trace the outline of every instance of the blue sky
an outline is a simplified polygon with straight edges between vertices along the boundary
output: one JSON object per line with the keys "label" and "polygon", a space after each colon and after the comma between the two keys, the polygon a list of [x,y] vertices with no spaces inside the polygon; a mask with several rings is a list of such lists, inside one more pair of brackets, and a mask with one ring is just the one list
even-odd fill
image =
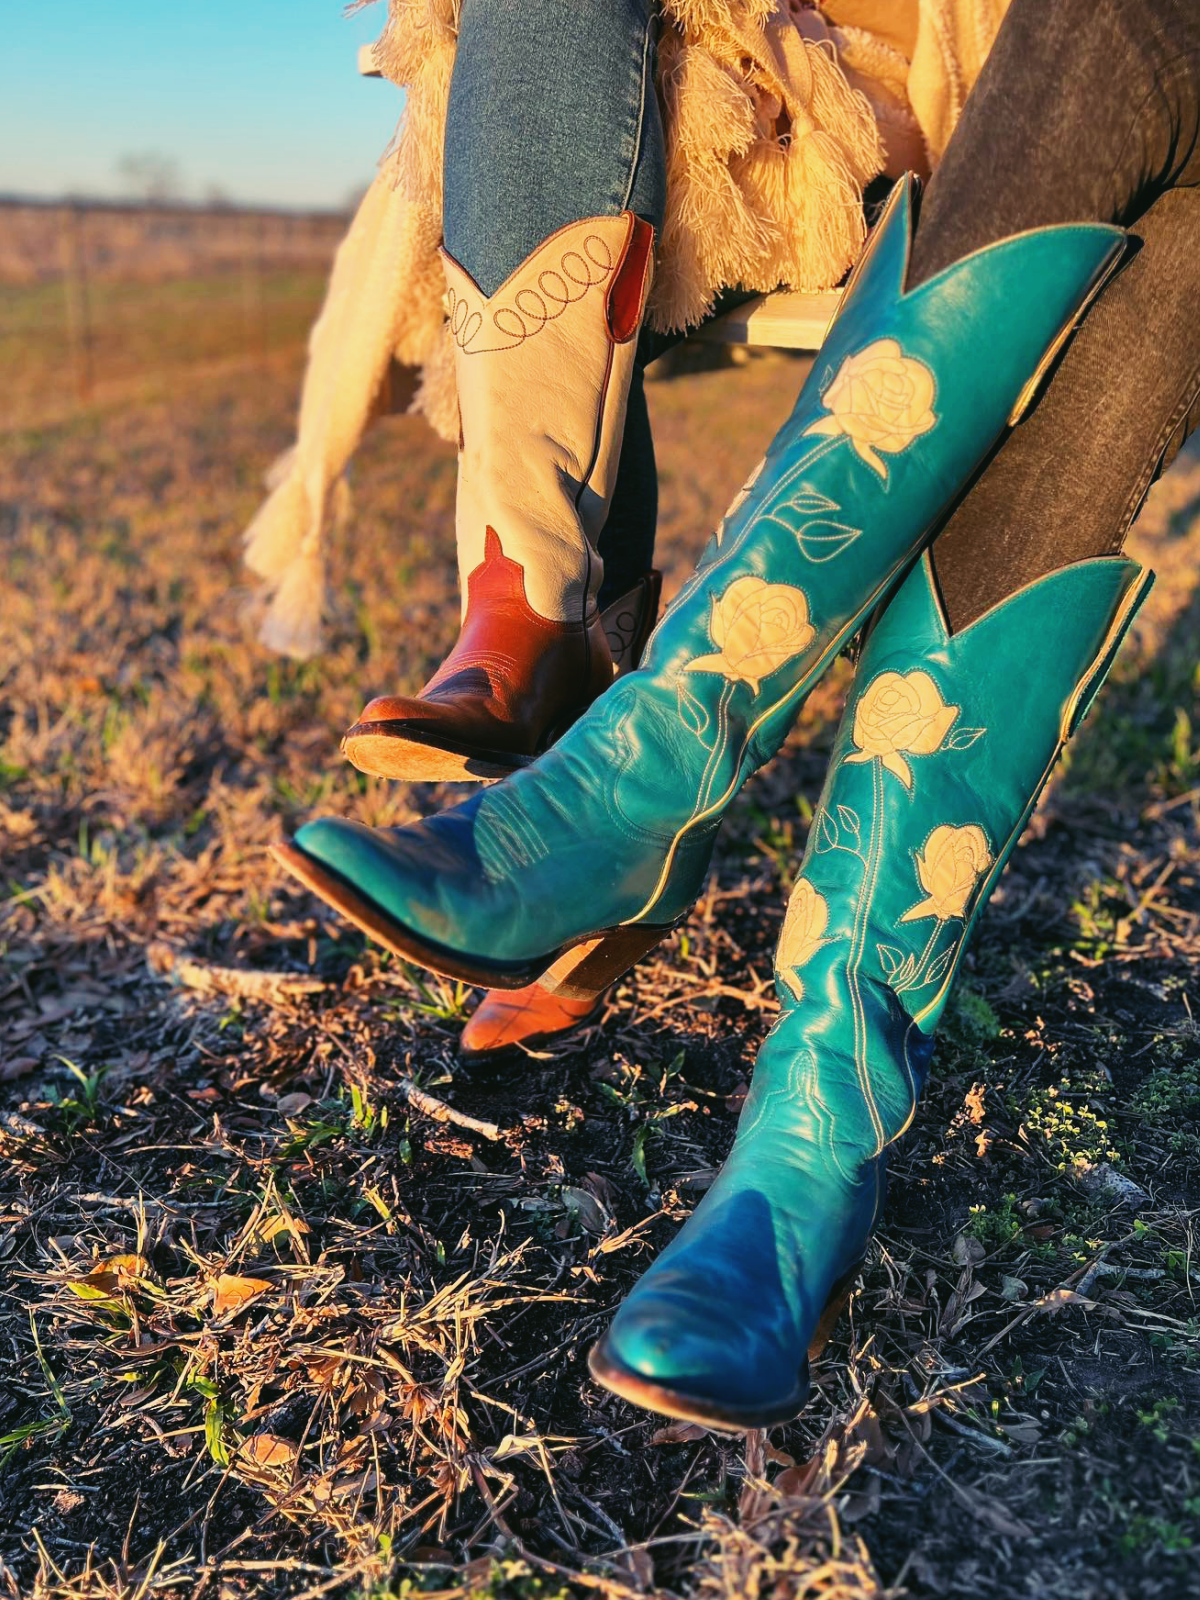
{"label": "blue sky", "polygon": [[40,3],[6,5],[0,44],[0,192],[51,195],[71,191],[111,197],[123,191],[119,165],[123,157],[152,151],[175,163],[185,198],[200,198],[214,185],[233,200],[304,206],[338,205],[368,182],[402,110],[402,94],[384,80],[358,78],[355,56],[358,45],[379,35],[386,16],[383,2],[345,18],[339,0],[50,0]]}

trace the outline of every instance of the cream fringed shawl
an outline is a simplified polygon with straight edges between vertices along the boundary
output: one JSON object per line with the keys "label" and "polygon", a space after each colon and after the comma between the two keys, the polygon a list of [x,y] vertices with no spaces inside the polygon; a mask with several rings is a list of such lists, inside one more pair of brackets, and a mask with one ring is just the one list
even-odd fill
{"label": "cream fringed shawl", "polygon": [[[1002,17],[1007,0],[825,0],[820,9],[799,0],[663,0],[657,87],[665,118],[668,199],[648,320],[659,332],[681,331],[704,320],[721,288],[822,290],[841,280],[863,243],[862,186],[881,171],[926,170],[940,153]],[[323,309],[311,332],[296,445],[272,470],[270,495],[246,532],[246,564],[266,582],[262,641],[282,653],[304,658],[320,649],[324,580],[321,540],[343,472],[373,417],[387,407],[385,393],[394,363],[420,371],[412,406],[448,441],[458,437],[451,342],[445,337],[440,263],[442,146],[460,0],[389,0],[389,18],[373,52],[383,75],[408,91],[404,119],[336,255]]]}

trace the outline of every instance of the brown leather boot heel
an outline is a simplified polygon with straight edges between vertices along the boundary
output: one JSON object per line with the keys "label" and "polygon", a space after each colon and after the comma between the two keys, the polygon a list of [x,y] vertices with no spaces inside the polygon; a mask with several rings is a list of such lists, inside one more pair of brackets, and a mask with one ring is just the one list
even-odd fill
{"label": "brown leather boot heel", "polygon": [[600,1012],[606,991],[575,1000],[551,994],[540,981],[516,990],[496,990],[487,992],[465,1026],[459,1048],[461,1057],[472,1060],[521,1049],[536,1050],[566,1033],[582,1028]]}
{"label": "brown leather boot heel", "polygon": [[[539,1049],[583,1028],[600,1014],[608,986],[579,990],[573,998],[552,991],[557,976],[553,968],[538,981],[517,990],[497,990],[486,992],[463,1030],[459,1052],[467,1060],[495,1056],[511,1051]],[[605,608],[601,616],[617,677],[635,668],[657,619],[661,592],[661,574],[652,568],[626,593]]]}

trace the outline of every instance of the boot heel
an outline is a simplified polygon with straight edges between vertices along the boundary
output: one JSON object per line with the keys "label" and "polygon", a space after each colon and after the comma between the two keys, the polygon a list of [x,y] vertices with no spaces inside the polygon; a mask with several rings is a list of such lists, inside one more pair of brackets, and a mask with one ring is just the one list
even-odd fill
{"label": "boot heel", "polygon": [[847,1304],[862,1266],[861,1260],[842,1278],[834,1286],[819,1319],[808,1348],[809,1360],[819,1357],[830,1338]]}
{"label": "boot heel", "polygon": [[656,946],[675,925],[651,925],[636,923],[622,926],[582,942],[561,955],[541,977],[541,986],[549,993],[563,999],[576,1000],[596,999]]}

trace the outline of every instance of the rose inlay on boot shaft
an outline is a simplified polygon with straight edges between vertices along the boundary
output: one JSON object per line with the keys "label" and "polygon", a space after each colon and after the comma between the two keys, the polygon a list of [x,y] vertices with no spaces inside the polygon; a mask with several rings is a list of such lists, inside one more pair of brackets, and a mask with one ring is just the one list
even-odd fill
{"label": "rose inlay on boot shaft", "polygon": [[1151,580],[1135,563],[1118,557],[1085,562],[1040,580],[951,637],[924,556],[889,604],[865,646],[776,952],[776,977],[782,1012],[761,1050],[730,1158],[692,1217],[634,1289],[591,1361],[601,1382],[635,1402],[717,1426],[750,1427],[785,1420],[803,1404],[808,1384],[806,1354],[827,1304],[843,1290],[861,1260],[883,1200],[885,1150],[909,1125],[925,1078],[932,1040],[969,934],[1066,741],[1087,708]]}
{"label": "rose inlay on boot shaft", "polygon": [[744,779],[778,749],[809,689],[918,552],[1001,432],[1030,400],[1037,378],[1122,250],[1121,230],[1098,226],[1053,227],[1009,239],[969,257],[909,293],[904,287],[912,221],[909,181],[897,186],[794,410],[653,636],[641,669],[615,685],[535,764],[450,812],[406,828],[379,831],[332,818],[307,825],[282,857],[301,878],[390,947],[447,974],[493,985],[523,985],[573,948],[578,963],[555,968],[561,992],[592,995],[628,967],[689,909],[701,888],[720,820]]}

